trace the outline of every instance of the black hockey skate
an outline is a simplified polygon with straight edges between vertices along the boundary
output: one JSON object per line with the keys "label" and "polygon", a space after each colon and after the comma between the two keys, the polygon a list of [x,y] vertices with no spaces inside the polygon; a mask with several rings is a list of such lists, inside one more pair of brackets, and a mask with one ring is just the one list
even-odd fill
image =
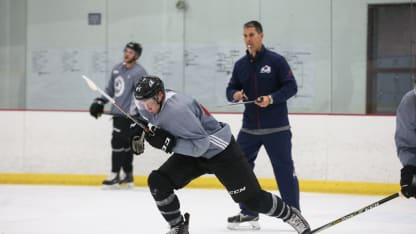
{"label": "black hockey skate", "polygon": [[258,222],[259,218],[259,216],[244,215],[245,214],[240,213],[236,215],[228,218],[228,224],[227,228],[231,230],[245,230],[249,229],[258,230],[260,229],[260,226]]}
{"label": "black hockey skate", "polygon": [[165,234],[189,234],[189,220],[190,216],[189,213],[185,213],[184,216],[184,220],[178,224],[172,227],[171,227],[170,231]]}
{"label": "black hockey skate", "polygon": [[291,207],[291,214],[288,219],[282,220],[285,222],[291,225],[298,233],[299,234],[310,234],[312,233],[309,225],[305,218],[301,215],[300,211],[293,207]]}
{"label": "black hockey skate", "polygon": [[134,186],[134,180],[133,173],[131,172],[129,173],[127,173],[124,178],[119,181],[119,183],[122,187],[122,185],[127,185],[127,188],[133,188]]}
{"label": "black hockey skate", "polygon": [[110,189],[114,188],[115,189],[119,188],[120,179],[119,174],[120,173],[116,173],[112,172],[107,179],[105,179],[102,183],[104,187],[104,189]]}

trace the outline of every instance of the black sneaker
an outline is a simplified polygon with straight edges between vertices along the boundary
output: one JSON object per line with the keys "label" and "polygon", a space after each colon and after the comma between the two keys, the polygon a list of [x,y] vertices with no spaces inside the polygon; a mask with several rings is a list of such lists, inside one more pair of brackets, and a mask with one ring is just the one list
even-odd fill
{"label": "black sneaker", "polygon": [[120,186],[121,185],[126,184],[128,188],[133,188],[134,186],[134,180],[133,173],[131,172],[129,173],[127,173],[124,178],[119,181]]}
{"label": "black sneaker", "polygon": [[283,221],[291,225],[298,233],[299,234],[310,234],[312,233],[309,225],[305,218],[301,215],[300,211],[293,207],[291,207],[291,214],[288,219],[284,220]]}
{"label": "black sneaker", "polygon": [[187,213],[185,213],[184,216],[184,220],[178,224],[172,227],[171,227],[170,231],[165,234],[189,234],[189,221],[190,215]]}
{"label": "black sneaker", "polygon": [[[239,230],[250,229],[259,230],[260,228],[260,226],[258,222],[259,221],[259,217],[258,215],[256,216],[247,215],[240,213],[236,215],[228,218],[228,224],[227,228],[231,230]],[[248,225],[248,226],[246,225],[247,223]]]}

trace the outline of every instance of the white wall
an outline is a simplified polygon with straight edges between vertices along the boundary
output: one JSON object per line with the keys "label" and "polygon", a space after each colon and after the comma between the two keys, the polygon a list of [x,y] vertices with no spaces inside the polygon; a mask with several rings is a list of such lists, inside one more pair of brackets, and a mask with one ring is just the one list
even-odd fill
{"label": "white wall", "polygon": [[[93,78],[102,88],[105,80],[110,75],[105,71],[96,71],[95,64],[106,67],[105,63],[109,57],[105,54],[107,39],[107,9],[106,1],[94,0],[89,0],[74,2],[70,1],[38,0],[36,1],[27,1],[27,37],[26,95],[26,108],[33,109],[82,109],[94,97],[81,81],[81,74],[85,74]],[[101,25],[88,25],[88,13],[102,13]],[[96,61],[103,61],[103,65]],[[76,96],[73,91],[77,91]]]}
{"label": "white wall", "polygon": [[[400,164],[396,156],[393,139],[395,122],[395,117],[311,115],[290,115],[293,134],[293,153],[297,171],[299,178],[305,180],[328,180],[397,183],[399,179]],[[107,174],[110,169],[110,146],[111,126],[110,117],[106,116],[97,121],[84,112],[34,112],[2,111],[0,115],[0,147],[3,151],[0,155],[0,173],[45,173],[68,174]],[[147,145],[145,154],[135,158],[135,175],[147,175],[152,170],[158,167],[166,158],[166,154]],[[259,178],[273,178],[272,170],[265,151],[261,149],[255,170]],[[216,114],[217,119],[231,124],[233,132],[237,133],[241,123],[241,114]]]}
{"label": "white wall", "polygon": [[[331,99],[330,94],[332,77],[330,73],[331,59],[331,9],[329,0],[316,0],[312,1],[304,0],[293,0],[289,1],[283,0],[265,0],[261,2],[262,11],[261,18],[264,28],[264,39],[265,45],[279,44],[281,48],[277,48],[276,52],[283,53],[282,49],[296,51],[300,51],[310,53],[311,60],[302,61],[309,69],[304,68],[305,75],[299,74],[303,71],[293,71],[297,80],[299,88],[299,95],[308,95],[308,104],[299,106],[295,105],[291,107],[291,111],[304,112],[330,112],[330,105]],[[308,92],[302,91],[304,89],[311,90]]]}
{"label": "white wall", "polygon": [[[180,10],[175,7],[175,1],[169,0],[146,1],[138,0],[111,0],[108,4],[108,47],[110,50],[110,54],[109,58],[111,67],[116,63],[120,62],[122,49],[128,41],[136,41],[142,44],[143,48],[143,52],[138,62],[143,65],[147,72],[167,78],[166,73],[175,73],[166,80],[166,85],[172,89],[179,90],[183,89],[183,73],[184,43],[184,11]],[[167,52],[172,54],[166,55]]]}
{"label": "white wall", "polygon": [[[243,55],[244,47],[242,32],[242,25],[249,20],[256,19],[262,21],[265,31],[265,46],[274,46],[276,51],[285,55],[297,55],[304,67],[294,71],[300,85],[298,96],[306,96],[304,101],[294,98],[289,102],[291,112],[336,113],[366,113],[367,53],[367,14],[368,4],[397,3],[410,2],[399,0],[228,0],[187,0],[187,11],[176,9],[174,0],[115,0],[59,1],[53,0],[21,1],[0,0],[0,33],[0,49],[0,61],[7,60],[0,64],[0,77],[13,65],[15,71],[25,75],[24,66],[19,64],[20,54],[16,56],[14,52],[25,52],[23,47],[13,51],[10,43],[23,39],[27,33],[26,74],[27,89],[16,90],[23,80],[15,79],[0,80],[0,103],[8,100],[12,107],[18,104],[12,101],[19,99],[29,108],[54,109],[85,109],[92,97],[79,80],[80,74],[89,73],[102,87],[108,77],[108,68],[121,60],[121,51],[126,42],[132,40],[142,42],[144,49],[143,55],[139,62],[143,64],[149,73],[160,75],[165,79],[168,87],[183,91],[196,97],[207,106],[218,111],[231,111],[217,106],[223,102],[224,87],[228,81],[230,73],[211,74],[216,70],[216,52],[227,53],[234,48]],[[33,52],[38,50],[47,50],[45,58],[50,60],[45,69],[53,74],[39,76],[31,71],[34,59]],[[74,58],[79,62],[78,66],[79,70],[62,72],[60,66],[61,60],[72,51],[80,52]],[[102,55],[107,70],[94,74],[89,70],[97,54]],[[103,21],[101,26],[87,26],[87,16],[89,12],[102,12]],[[193,54],[198,67],[187,65],[187,53]],[[8,33],[15,30],[13,22],[17,22],[20,33]],[[79,93],[75,98],[72,94],[73,89],[78,89]],[[295,52],[306,52],[307,56],[301,57]],[[1,47],[3,41],[7,42],[5,49]],[[19,90],[27,93],[16,94]],[[212,88],[214,92],[205,92]],[[8,9],[14,10],[12,15]]]}
{"label": "white wall", "polygon": [[414,0],[409,1],[397,0],[332,0],[332,19],[332,25],[331,29],[332,37],[331,45],[332,49],[331,54],[331,78],[327,82],[331,82],[330,99],[330,113],[365,113],[366,109],[367,65],[367,46],[368,4],[393,4],[414,2]]}
{"label": "white wall", "polygon": [[[213,0],[209,1],[197,0],[187,0],[188,7],[186,11],[175,9],[175,1],[171,0],[106,0],[68,1],[44,0],[31,1],[23,0],[0,0],[0,108],[85,109],[93,96],[83,88],[77,77],[82,73],[87,73],[103,86],[108,76],[107,70],[96,74],[89,70],[97,54],[102,56],[107,69],[121,60],[121,49],[128,40],[136,40],[142,42],[145,48],[141,61],[149,72],[167,77],[166,82],[169,87],[180,90],[197,97],[212,109],[219,111],[229,111],[218,107],[223,99],[223,87],[227,82],[229,74],[214,77],[206,71],[194,72],[184,59],[185,51],[196,49],[208,53],[201,56],[199,62],[210,59],[208,64],[214,63],[209,55],[215,50],[222,51],[226,48],[236,48],[243,54],[244,48],[241,32],[242,23],[252,19],[258,19],[263,23],[265,30],[265,44],[275,46],[277,51],[305,51],[311,53],[305,61],[307,65],[306,76],[295,73],[301,84],[305,78],[311,97],[307,98],[308,103],[289,103],[292,112],[335,113],[365,113],[366,104],[367,34],[367,4],[403,3],[415,1],[389,0],[254,0]],[[50,59],[49,64],[57,63],[45,69],[57,73],[38,77],[32,73],[34,57],[32,51],[47,50],[45,58]],[[80,71],[62,72],[60,67],[56,66],[70,51],[77,51]],[[102,26],[87,26],[87,16],[89,12],[102,12]],[[158,59],[157,53],[161,54],[171,51],[170,59]],[[71,92],[77,88],[81,94],[74,97]],[[215,92],[205,92],[205,88],[215,88]],[[53,91],[42,92],[48,88]]]}
{"label": "white wall", "polygon": [[26,32],[26,1],[17,0],[0,0],[0,108],[8,108],[12,107],[17,108],[22,108],[25,104],[25,80]]}

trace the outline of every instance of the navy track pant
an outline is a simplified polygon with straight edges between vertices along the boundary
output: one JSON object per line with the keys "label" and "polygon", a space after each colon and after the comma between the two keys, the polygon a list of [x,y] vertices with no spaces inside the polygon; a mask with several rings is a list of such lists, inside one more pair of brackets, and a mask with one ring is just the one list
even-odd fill
{"label": "navy track pant", "polygon": [[[298,180],[296,176],[291,151],[292,146],[291,141],[292,135],[290,130],[289,130],[263,135],[255,135],[240,131],[238,137],[237,141],[253,169],[254,169],[255,161],[261,146],[263,145],[268,155],[272,165],[274,173],[283,202],[284,201],[289,205],[294,207],[300,210],[299,199],[299,187]],[[256,215],[258,214],[251,211],[242,205],[240,204],[243,214]]]}

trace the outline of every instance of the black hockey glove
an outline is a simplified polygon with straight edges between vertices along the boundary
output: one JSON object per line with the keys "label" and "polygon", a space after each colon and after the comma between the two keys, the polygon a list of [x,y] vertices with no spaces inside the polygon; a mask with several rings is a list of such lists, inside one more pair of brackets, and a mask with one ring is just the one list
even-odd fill
{"label": "black hockey glove", "polygon": [[145,138],[149,143],[151,145],[156,148],[160,149],[168,153],[171,153],[174,146],[175,146],[176,142],[175,138],[172,134],[167,131],[157,127],[152,126],[154,127],[151,128],[151,132],[145,133]]}
{"label": "black hockey glove", "polygon": [[401,187],[401,191],[404,196],[408,198],[412,197],[416,197],[416,166],[410,165],[405,165],[401,170],[401,178],[400,183]]}
{"label": "black hockey glove", "polygon": [[92,104],[91,105],[89,110],[91,115],[96,118],[100,117],[102,114],[104,110],[105,100],[101,98],[96,98]]}

